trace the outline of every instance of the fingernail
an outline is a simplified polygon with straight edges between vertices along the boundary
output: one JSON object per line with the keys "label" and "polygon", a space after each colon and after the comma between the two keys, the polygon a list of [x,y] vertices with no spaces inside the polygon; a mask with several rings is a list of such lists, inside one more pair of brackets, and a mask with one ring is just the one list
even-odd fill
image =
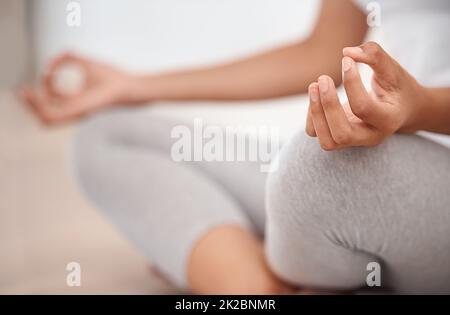
{"label": "fingernail", "polygon": [[327,77],[323,76],[321,77],[320,77],[318,81],[319,85],[320,92],[322,93],[326,93],[328,91],[329,85],[329,81]]}
{"label": "fingernail", "polygon": [[342,60],[342,68],[343,72],[345,72],[349,71],[352,67],[353,62],[351,58],[347,57],[344,57]]}
{"label": "fingernail", "polygon": [[317,102],[319,99],[318,91],[316,86],[311,86],[309,89],[310,98],[312,102]]}
{"label": "fingernail", "polygon": [[363,52],[363,50],[359,47],[346,47],[343,52],[345,53],[343,54],[353,54],[357,55],[358,54],[362,54]]}

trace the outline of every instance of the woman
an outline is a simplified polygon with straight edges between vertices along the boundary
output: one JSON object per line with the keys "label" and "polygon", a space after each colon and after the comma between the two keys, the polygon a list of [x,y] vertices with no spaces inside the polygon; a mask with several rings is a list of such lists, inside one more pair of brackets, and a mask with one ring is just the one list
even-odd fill
{"label": "woman", "polygon": [[[278,158],[279,170],[265,177],[255,162],[208,162],[176,163],[170,159],[170,130],[180,123],[144,115],[132,107],[98,115],[83,124],[74,142],[73,160],[76,174],[83,190],[141,249],[151,261],[177,285],[199,293],[288,293],[301,287],[323,290],[349,290],[365,286],[369,262],[381,264],[382,286],[398,292],[450,292],[450,153],[448,148],[412,133],[420,130],[450,135],[450,69],[448,37],[450,6],[445,0],[419,1],[379,1],[383,15],[383,26],[400,49],[395,49],[399,63],[376,43],[362,43],[368,30],[365,13],[366,1],[324,0],[315,29],[306,40],[237,62],[210,68],[157,75],[136,76],[91,60],[67,54],[57,58],[51,65],[41,87],[24,89],[23,96],[42,120],[48,123],[58,123],[116,105],[133,104],[162,100],[228,100],[263,99],[309,92],[310,101],[306,131],[298,133],[284,147]],[[50,84],[55,70],[68,61],[78,63],[86,71],[87,81],[82,92],[74,96],[59,95]],[[368,64],[374,71],[371,91],[366,91],[360,78],[356,63]],[[341,106],[334,87],[343,82],[349,103]],[[55,100],[62,105],[57,107],[49,105]]]}

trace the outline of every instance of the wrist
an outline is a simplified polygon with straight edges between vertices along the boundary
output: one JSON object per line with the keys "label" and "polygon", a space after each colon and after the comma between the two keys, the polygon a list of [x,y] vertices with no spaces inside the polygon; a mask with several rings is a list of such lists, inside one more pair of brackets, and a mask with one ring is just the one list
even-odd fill
{"label": "wrist", "polygon": [[450,114],[450,92],[449,88],[424,88],[426,97],[420,108],[421,110],[415,124],[417,130],[421,130],[435,132],[437,133],[450,134],[450,126],[449,122]]}
{"label": "wrist", "polygon": [[152,86],[153,86],[151,82],[154,78],[128,73],[124,75],[121,86],[119,90],[119,96],[120,102],[124,103],[133,104],[142,103],[155,100],[156,98],[153,92]]}
{"label": "wrist", "polygon": [[423,129],[423,123],[427,115],[428,104],[432,103],[433,95],[429,89],[417,83],[416,87],[414,92],[409,94],[405,105],[409,107],[408,108],[406,118],[399,131],[407,133],[413,133]]}

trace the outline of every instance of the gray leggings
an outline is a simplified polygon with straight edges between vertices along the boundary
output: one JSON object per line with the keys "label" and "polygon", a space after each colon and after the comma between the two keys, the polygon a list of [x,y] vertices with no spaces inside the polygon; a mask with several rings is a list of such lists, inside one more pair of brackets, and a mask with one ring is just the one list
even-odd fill
{"label": "gray leggings", "polygon": [[72,154],[74,172],[83,191],[161,271],[180,287],[186,287],[186,262],[194,243],[209,230],[222,224],[235,224],[251,230],[265,240],[267,259],[274,272],[281,278],[293,284],[328,289],[351,289],[366,286],[367,264],[375,261],[381,265],[381,286],[398,292],[450,293],[450,153],[447,148],[414,135],[395,135],[378,147],[369,149],[357,148],[331,152],[322,151],[317,142],[300,132],[287,143],[279,155],[279,170],[266,176],[255,162],[174,162],[170,156],[170,147],[175,140],[170,138],[171,127],[181,124],[138,110],[122,109],[96,115],[83,123],[74,140]]}

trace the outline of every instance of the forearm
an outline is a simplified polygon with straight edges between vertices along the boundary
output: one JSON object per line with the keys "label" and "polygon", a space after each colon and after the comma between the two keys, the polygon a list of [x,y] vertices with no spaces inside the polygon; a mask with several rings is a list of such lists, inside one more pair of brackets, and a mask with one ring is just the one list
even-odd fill
{"label": "forearm", "polygon": [[328,72],[339,81],[340,75],[339,66],[340,46],[334,49],[321,49],[312,41],[308,40],[301,43],[295,44],[232,63],[208,68],[176,72],[150,76],[132,76],[132,83],[127,91],[129,99],[136,102],[142,102],[150,100],[241,100],[273,98],[306,92],[308,84],[317,78],[320,73]]}
{"label": "forearm", "polygon": [[367,31],[366,15],[350,0],[346,1],[338,0],[328,0],[323,2],[315,28],[306,40],[239,61],[223,65],[208,68],[162,74],[150,76],[131,77],[127,96],[130,102],[144,102],[152,100],[242,100],[271,98],[291,95],[306,92],[309,84],[317,79],[320,74],[326,73],[339,83],[341,79],[340,60],[342,56],[342,48],[349,45],[356,45],[361,43]]}
{"label": "forearm", "polygon": [[450,88],[425,88],[426,96],[426,102],[422,106],[418,116],[416,129],[446,134],[450,134]]}

